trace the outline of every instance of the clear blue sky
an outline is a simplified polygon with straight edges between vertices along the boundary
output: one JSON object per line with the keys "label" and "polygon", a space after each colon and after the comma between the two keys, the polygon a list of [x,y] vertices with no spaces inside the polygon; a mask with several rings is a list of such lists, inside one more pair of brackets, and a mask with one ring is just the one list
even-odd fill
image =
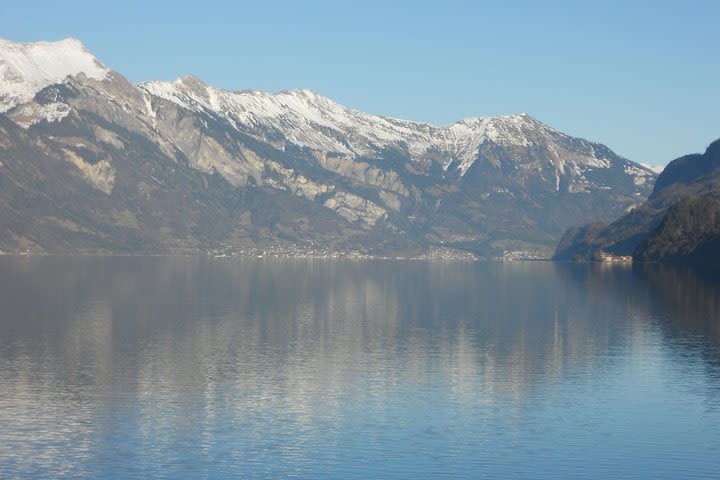
{"label": "clear blue sky", "polygon": [[367,0],[354,2],[328,1],[183,2],[125,1],[60,2],[1,0],[0,5],[0,37],[16,41],[54,40],[70,36],[80,39],[100,60],[134,81],[175,78],[191,72],[212,85],[234,90],[252,88],[273,91],[294,88],[311,88],[350,107],[388,116],[445,125],[464,117],[525,112],[569,134],[605,143],[618,153],[636,161],[663,164],[681,154],[703,150],[709,142],[720,136],[720,1],[491,1],[400,2]]}

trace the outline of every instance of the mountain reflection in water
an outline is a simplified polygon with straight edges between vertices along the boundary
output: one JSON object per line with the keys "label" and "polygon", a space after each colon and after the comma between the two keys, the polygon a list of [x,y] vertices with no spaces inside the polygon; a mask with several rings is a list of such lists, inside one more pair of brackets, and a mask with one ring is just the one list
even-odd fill
{"label": "mountain reflection in water", "polygon": [[439,476],[491,477],[568,476],[603,478],[620,475],[628,478],[708,476],[720,467],[720,286],[695,274],[656,266],[616,266],[540,263],[439,263],[180,258],[0,257],[0,477],[210,476],[391,477],[435,478]]}

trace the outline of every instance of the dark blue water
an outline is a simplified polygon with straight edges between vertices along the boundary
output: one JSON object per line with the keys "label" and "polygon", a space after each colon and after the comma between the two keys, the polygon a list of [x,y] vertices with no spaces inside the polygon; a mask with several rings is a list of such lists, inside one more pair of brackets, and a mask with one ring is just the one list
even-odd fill
{"label": "dark blue water", "polygon": [[291,261],[287,260],[218,260],[195,258],[0,258],[0,478],[225,478],[718,478],[720,470],[720,287],[692,273],[656,267],[610,268],[594,265],[535,263],[524,264]]}

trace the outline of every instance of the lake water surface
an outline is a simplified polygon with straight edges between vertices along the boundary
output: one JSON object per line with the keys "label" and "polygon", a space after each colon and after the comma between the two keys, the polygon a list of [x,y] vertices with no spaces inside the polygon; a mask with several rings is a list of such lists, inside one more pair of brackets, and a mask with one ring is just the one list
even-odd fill
{"label": "lake water surface", "polygon": [[439,263],[183,258],[0,257],[0,478],[225,478],[698,478],[720,478],[720,287],[693,274],[659,267],[609,267],[600,265],[537,263]]}

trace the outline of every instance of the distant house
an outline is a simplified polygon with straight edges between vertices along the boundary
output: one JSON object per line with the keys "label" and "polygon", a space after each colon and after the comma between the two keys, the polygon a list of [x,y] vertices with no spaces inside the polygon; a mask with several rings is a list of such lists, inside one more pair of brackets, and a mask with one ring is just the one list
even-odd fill
{"label": "distant house", "polygon": [[632,256],[616,256],[610,253],[602,251],[597,251],[594,255],[594,260],[599,262],[608,263],[632,263]]}

